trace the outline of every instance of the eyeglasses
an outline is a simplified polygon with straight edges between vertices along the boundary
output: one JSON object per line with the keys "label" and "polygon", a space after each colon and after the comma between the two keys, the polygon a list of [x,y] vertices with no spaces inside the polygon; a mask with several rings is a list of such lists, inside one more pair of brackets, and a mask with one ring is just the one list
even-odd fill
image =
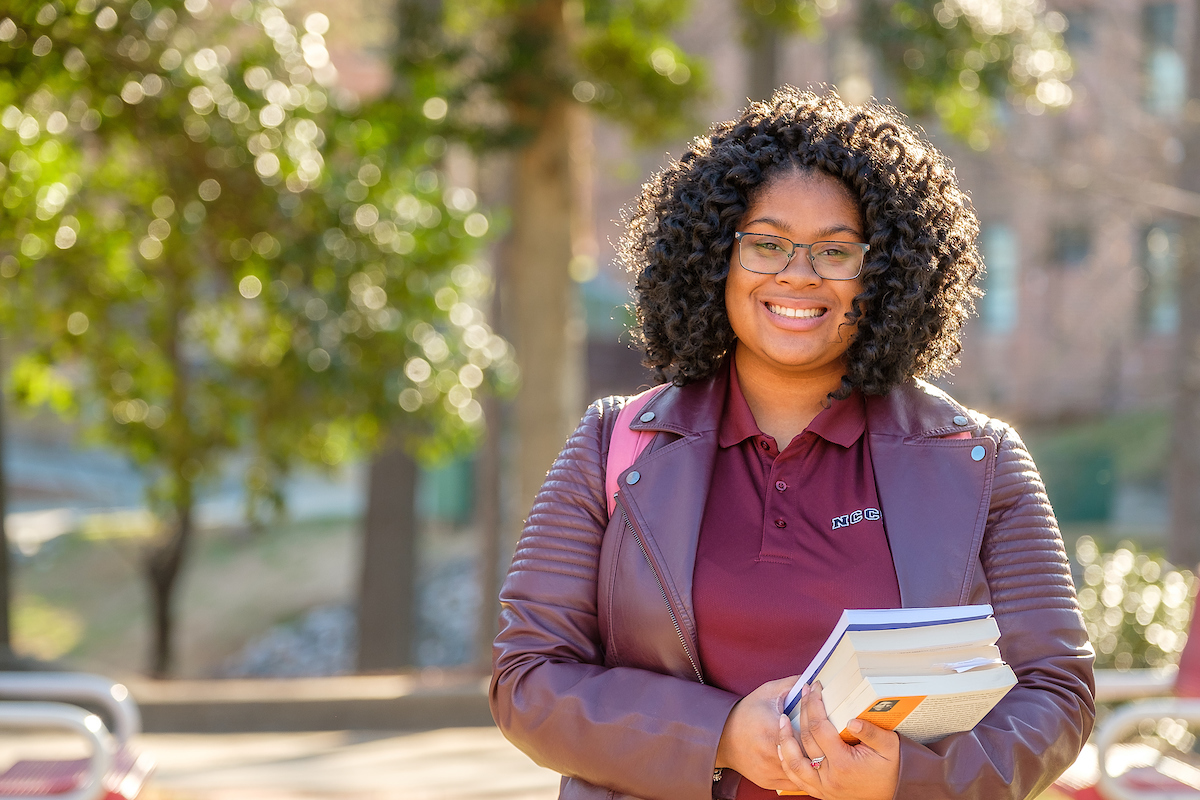
{"label": "eyeglasses", "polygon": [[821,278],[829,280],[852,280],[860,275],[869,246],[865,243],[830,241],[815,242],[811,244],[796,243],[779,236],[739,231],[734,233],[738,244],[739,262],[744,269],[758,274],[778,274],[785,270],[798,250],[805,249],[814,272]]}

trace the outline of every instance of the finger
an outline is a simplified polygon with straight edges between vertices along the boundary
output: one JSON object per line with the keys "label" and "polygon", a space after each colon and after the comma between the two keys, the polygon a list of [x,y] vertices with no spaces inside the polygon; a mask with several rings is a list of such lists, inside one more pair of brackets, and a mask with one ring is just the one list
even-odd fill
{"label": "finger", "polygon": [[813,782],[817,777],[808,758],[802,751],[799,743],[794,735],[792,725],[786,716],[780,715],[779,741],[777,748],[779,754],[781,766],[786,777],[800,788],[810,792]]}
{"label": "finger", "polygon": [[778,690],[777,699],[777,711],[782,714],[785,706],[787,697],[800,679],[798,675],[781,679],[764,685],[764,687],[769,686]]}
{"label": "finger", "polygon": [[809,731],[816,747],[823,753],[838,752],[849,748],[848,744],[841,738],[840,731],[829,721],[823,700],[823,689],[819,681],[814,686],[809,698]]}
{"label": "finger", "polygon": [[826,754],[814,736],[813,727],[817,720],[824,717],[823,707],[818,710],[816,703],[819,698],[813,688],[806,686],[802,693],[801,711],[799,719],[799,742],[806,756],[812,760]]}
{"label": "finger", "polygon": [[848,731],[858,738],[862,744],[870,748],[886,759],[890,760],[898,756],[899,748],[899,736],[893,731],[887,730],[866,721],[857,719],[851,721],[847,727]]}

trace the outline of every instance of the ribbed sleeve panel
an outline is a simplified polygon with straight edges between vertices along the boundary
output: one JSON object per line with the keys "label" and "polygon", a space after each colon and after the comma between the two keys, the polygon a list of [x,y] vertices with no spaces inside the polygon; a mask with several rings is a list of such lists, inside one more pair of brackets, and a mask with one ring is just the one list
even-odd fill
{"label": "ribbed sleeve panel", "polygon": [[589,581],[595,581],[599,550],[608,516],[604,496],[604,458],[608,433],[624,398],[606,398],[591,404],[576,432],[569,437],[537,495],[514,555],[511,572],[518,573],[528,570],[555,572]]}
{"label": "ribbed sleeve panel", "polygon": [[1078,606],[1067,557],[1042,480],[1026,448],[1014,431],[1005,427],[993,431],[1001,437],[987,529],[994,534],[985,537],[981,557],[992,595],[992,602],[998,615],[1026,610],[1052,608],[1076,610]]}

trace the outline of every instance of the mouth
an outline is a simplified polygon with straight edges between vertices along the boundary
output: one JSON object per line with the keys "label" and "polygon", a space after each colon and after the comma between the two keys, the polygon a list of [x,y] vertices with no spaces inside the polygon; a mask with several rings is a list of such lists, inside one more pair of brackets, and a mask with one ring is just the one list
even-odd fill
{"label": "mouth", "polygon": [[827,313],[828,309],[823,307],[809,308],[795,308],[769,303],[765,303],[768,310],[773,314],[787,318],[794,319],[800,319],[817,318],[823,316]]}

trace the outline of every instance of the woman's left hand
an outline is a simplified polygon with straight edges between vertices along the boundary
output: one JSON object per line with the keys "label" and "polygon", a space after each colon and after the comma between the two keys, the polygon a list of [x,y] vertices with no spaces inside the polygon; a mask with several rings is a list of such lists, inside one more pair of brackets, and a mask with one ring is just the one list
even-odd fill
{"label": "woman's left hand", "polygon": [[[846,729],[861,740],[857,745],[848,745],[828,719],[821,695],[821,688],[819,682],[811,689],[804,687],[801,705],[799,742],[786,715],[780,717],[779,755],[784,772],[798,789],[823,800],[889,800],[894,796],[899,776],[900,743],[898,734],[861,720],[852,720]],[[818,761],[818,767],[811,766],[814,760]]]}

